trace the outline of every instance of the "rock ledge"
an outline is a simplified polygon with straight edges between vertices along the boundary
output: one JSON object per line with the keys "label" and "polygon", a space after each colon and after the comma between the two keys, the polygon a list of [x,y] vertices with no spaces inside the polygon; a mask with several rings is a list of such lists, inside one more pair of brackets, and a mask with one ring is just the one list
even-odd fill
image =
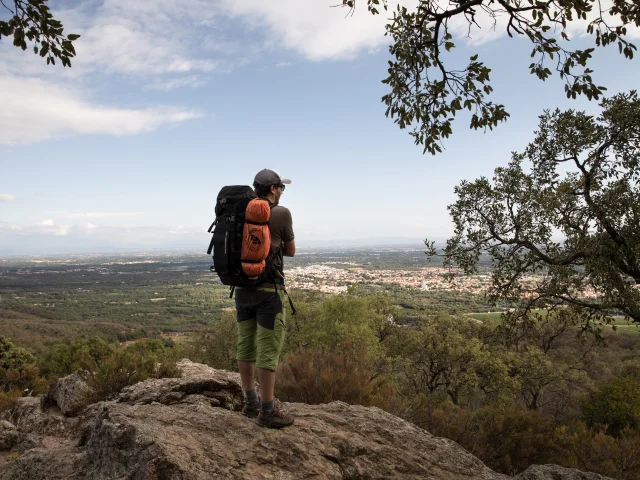
{"label": "rock ledge", "polygon": [[[237,479],[371,479],[502,480],[510,477],[494,472],[453,441],[436,437],[410,423],[378,409],[335,402],[326,405],[284,404],[296,418],[295,426],[281,431],[261,428],[240,413],[243,399],[239,375],[183,360],[179,362],[182,378],[148,380],[124,389],[117,400],[90,405],[72,418],[57,409],[43,409],[39,399],[25,398],[1,417],[0,426],[0,463],[0,480],[42,479],[133,480],[177,479],[182,480]],[[606,478],[553,466],[535,466],[515,478],[522,480],[602,480]],[[16,449],[20,437],[32,439],[26,448]]]}

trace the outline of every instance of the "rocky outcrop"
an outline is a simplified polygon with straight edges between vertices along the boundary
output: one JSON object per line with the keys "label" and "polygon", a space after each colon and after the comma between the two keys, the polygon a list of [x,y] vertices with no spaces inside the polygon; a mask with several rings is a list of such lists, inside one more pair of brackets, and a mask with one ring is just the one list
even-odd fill
{"label": "rocky outcrop", "polygon": [[[3,457],[0,453],[0,480],[35,478],[105,480],[109,479],[148,480],[173,479],[185,480],[234,479],[416,479],[470,479],[499,480],[510,478],[492,471],[453,441],[435,437],[416,426],[376,408],[368,408],[336,402],[327,405],[283,404],[296,418],[295,426],[280,431],[261,428],[241,414],[242,392],[238,375],[213,369],[184,360],[180,362],[183,378],[148,380],[123,390],[117,400],[90,405],[75,418],[69,418],[56,411],[40,411],[43,417],[54,416],[64,429],[43,430],[42,425],[49,425],[31,411],[26,417],[19,412],[25,405],[15,407],[7,420],[23,434],[39,434],[39,441],[21,454]],[[25,418],[34,418],[35,430],[31,431]],[[575,477],[523,477],[567,480]],[[21,419],[20,426],[10,419]]]}

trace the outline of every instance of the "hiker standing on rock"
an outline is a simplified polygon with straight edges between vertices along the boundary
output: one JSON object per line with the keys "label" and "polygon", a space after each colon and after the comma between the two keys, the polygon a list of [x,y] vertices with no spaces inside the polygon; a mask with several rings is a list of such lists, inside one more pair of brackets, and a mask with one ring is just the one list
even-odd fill
{"label": "hiker standing on rock", "polygon": [[[268,169],[263,169],[255,177],[253,186],[258,197],[269,202],[271,209],[268,225],[271,237],[271,244],[266,263],[273,273],[272,279],[255,286],[239,287],[235,289],[238,330],[237,359],[245,397],[244,416],[257,419],[258,426],[280,428],[292,425],[294,421],[292,416],[280,410],[279,402],[274,398],[274,389],[276,378],[276,371],[285,338],[286,318],[283,261],[284,256],[293,257],[295,253],[295,244],[291,212],[279,204],[280,197],[291,180],[283,178],[275,171]],[[260,391],[260,398],[255,390],[254,377],[256,368]]]}

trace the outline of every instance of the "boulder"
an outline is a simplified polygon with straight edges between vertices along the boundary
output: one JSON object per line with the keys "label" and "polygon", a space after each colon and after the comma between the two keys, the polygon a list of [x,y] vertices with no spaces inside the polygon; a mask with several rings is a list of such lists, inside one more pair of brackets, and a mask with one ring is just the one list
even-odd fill
{"label": "boulder", "polygon": [[200,402],[216,407],[237,411],[242,409],[244,398],[239,374],[215,369],[183,359],[176,364],[182,373],[182,378],[149,379],[129,387],[124,388],[118,397],[118,401],[130,404],[149,404],[153,402],[169,405],[182,402]]}
{"label": "boulder", "polygon": [[595,473],[584,472],[574,469],[567,468],[556,465],[534,465],[515,477],[516,480],[602,480],[614,480],[608,477]]}
{"label": "boulder", "polygon": [[56,404],[65,416],[74,416],[87,405],[87,398],[93,392],[87,382],[89,373],[85,371],[79,371],[75,373],[59,379],[54,382],[49,392],[45,398],[45,403],[50,404]]}
{"label": "boulder", "polygon": [[0,452],[9,450],[15,445],[16,445],[19,439],[19,433],[15,426],[9,422],[4,420],[0,420]]}
{"label": "boulder", "polygon": [[66,420],[62,415],[43,410],[43,397],[22,397],[17,399],[11,408],[0,415],[0,420],[5,420],[11,423],[23,432],[44,435],[64,435],[72,423]]}

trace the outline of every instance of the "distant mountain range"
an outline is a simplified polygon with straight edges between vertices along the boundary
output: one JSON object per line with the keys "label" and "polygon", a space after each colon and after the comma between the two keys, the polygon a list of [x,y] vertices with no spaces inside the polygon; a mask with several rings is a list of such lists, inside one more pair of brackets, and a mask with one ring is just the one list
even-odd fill
{"label": "distant mountain range", "polygon": [[[200,252],[205,253],[207,249],[208,236],[200,234],[196,236],[188,235],[181,238],[160,239],[146,238],[147,241],[118,238],[112,241],[88,236],[83,238],[64,236],[38,235],[10,236],[0,243],[0,256],[82,254],[160,252]],[[387,236],[351,239],[318,240],[301,238],[297,240],[297,248],[303,251],[309,249],[375,247],[383,247],[424,248],[424,239],[420,238]],[[432,237],[437,243],[445,243],[445,237]]]}

